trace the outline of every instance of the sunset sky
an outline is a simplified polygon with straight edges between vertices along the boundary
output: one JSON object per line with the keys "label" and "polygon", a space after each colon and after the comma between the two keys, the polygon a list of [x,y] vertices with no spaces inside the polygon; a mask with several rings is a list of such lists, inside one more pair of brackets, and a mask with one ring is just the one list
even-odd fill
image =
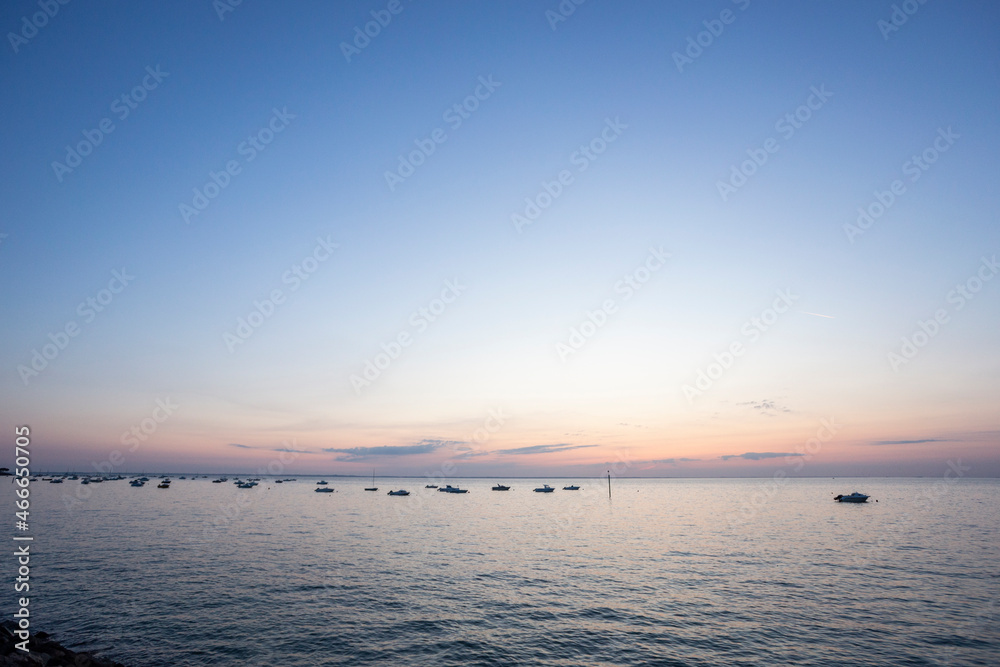
{"label": "sunset sky", "polygon": [[825,475],[940,475],[959,459],[973,477],[1000,475],[1000,224],[1000,123],[1000,6],[981,2],[899,3],[633,2],[242,2],[200,0],[162,5],[68,3],[42,22],[38,3],[18,0],[0,10],[6,40],[0,234],[1,426],[31,425],[36,468],[89,470],[113,458],[115,471],[248,472],[276,463],[290,473],[591,476],[609,469],[640,476]]}

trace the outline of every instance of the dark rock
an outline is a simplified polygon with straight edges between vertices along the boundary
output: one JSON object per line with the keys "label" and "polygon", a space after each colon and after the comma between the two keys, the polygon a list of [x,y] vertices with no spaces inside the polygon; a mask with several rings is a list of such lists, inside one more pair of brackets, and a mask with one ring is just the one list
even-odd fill
{"label": "dark rock", "polygon": [[0,623],[0,667],[126,667],[120,663],[85,652],[77,653],[52,640],[48,633],[40,632],[30,635],[28,642],[28,653],[16,648],[15,644],[20,641],[12,632],[17,629],[16,624],[7,619]]}

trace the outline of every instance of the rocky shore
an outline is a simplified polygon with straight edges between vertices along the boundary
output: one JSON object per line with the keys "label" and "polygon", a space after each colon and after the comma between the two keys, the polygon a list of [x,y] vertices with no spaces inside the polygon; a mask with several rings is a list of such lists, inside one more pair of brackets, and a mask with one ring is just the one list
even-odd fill
{"label": "rocky shore", "polygon": [[75,652],[50,639],[46,632],[38,632],[30,635],[28,642],[28,653],[16,648],[15,644],[22,640],[12,633],[18,628],[12,621],[6,620],[0,625],[0,667],[16,666],[49,667],[126,667],[120,663],[97,657],[92,654],[83,652]]}

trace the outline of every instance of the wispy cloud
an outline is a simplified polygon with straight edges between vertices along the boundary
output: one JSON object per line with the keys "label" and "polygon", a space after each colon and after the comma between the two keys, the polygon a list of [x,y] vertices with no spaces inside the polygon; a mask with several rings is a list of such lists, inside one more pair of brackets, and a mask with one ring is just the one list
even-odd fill
{"label": "wispy cloud", "polygon": [[566,443],[543,445],[537,445],[511,449],[499,450],[495,451],[496,454],[509,455],[545,454],[566,451],[583,448],[594,447],[598,445],[574,445]]}
{"label": "wispy cloud", "polygon": [[702,459],[679,457],[681,458],[671,458],[651,460],[650,459],[649,463],[658,464],[671,464],[673,465],[678,463],[693,462],[699,461]]}
{"label": "wispy cloud", "polygon": [[800,309],[799,313],[807,314],[825,318],[834,319],[835,319],[835,317],[806,311],[801,311]]}
{"label": "wispy cloud", "polygon": [[743,406],[747,406],[756,411],[760,414],[768,416],[775,416],[779,413],[790,413],[791,411],[788,407],[781,405],[770,399],[765,399],[758,401],[747,401],[738,403],[735,405]]}
{"label": "wispy cloud", "polygon": [[229,443],[229,445],[228,446],[237,448],[246,449],[253,449],[255,448],[249,446],[237,443]]}
{"label": "wispy cloud", "polygon": [[765,452],[758,453],[756,452],[748,452],[740,455],[724,455],[720,457],[723,460],[728,460],[736,458],[755,461],[764,459],[785,457],[794,456],[802,456],[805,454],[799,453],[787,453]]}
{"label": "wispy cloud", "polygon": [[875,446],[890,445],[913,444],[918,444],[936,442],[947,442],[947,440],[938,438],[929,438],[927,439],[905,440],[888,440],[871,442],[870,444]]}
{"label": "wispy cloud", "polygon": [[366,460],[374,457],[397,456],[407,456],[431,453],[442,447],[459,444],[465,444],[461,441],[455,441],[435,439],[424,439],[415,444],[394,446],[390,445],[385,446],[342,448],[323,448],[323,452],[342,454],[336,460],[348,462]]}

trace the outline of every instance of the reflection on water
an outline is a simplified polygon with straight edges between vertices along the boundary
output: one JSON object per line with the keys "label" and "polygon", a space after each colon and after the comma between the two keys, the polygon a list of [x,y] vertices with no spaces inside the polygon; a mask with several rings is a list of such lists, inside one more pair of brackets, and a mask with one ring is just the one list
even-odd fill
{"label": "reflection on water", "polygon": [[[34,485],[33,626],[133,665],[494,664],[678,664],[997,664],[1000,654],[996,617],[1000,485],[994,480],[965,480],[943,487],[932,480],[617,480],[611,501],[605,484],[586,483],[576,492],[562,491],[562,480],[513,480],[511,492],[490,492],[494,480],[458,480],[470,493],[460,496],[423,488],[423,480],[385,480],[386,487],[410,489],[409,498],[364,492],[365,479],[331,479],[337,493],[315,494],[315,480],[301,476],[297,482],[245,490],[204,480],[176,480],[170,490],[128,487],[126,481],[94,485],[89,499],[68,509],[62,498],[73,486]],[[855,506],[832,502],[833,495],[858,489],[880,501]],[[560,489],[550,495],[530,492],[544,481]]]}

